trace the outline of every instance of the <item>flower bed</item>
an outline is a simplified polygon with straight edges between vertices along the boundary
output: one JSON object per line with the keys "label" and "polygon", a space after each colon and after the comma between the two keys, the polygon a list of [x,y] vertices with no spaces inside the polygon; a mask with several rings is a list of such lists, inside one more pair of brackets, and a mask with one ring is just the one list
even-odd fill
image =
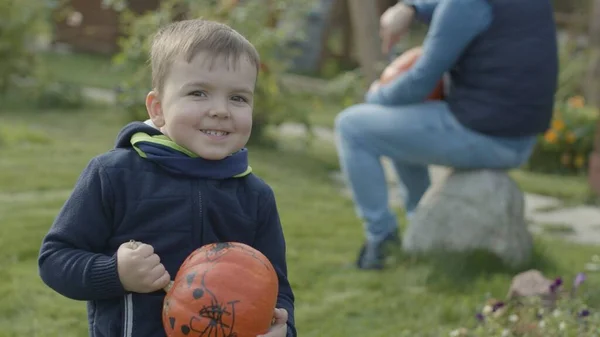
{"label": "flower bed", "polygon": [[[449,332],[449,337],[487,337],[491,336],[510,337],[600,337],[600,313],[597,309],[589,306],[590,292],[594,286],[586,290],[585,283],[587,277],[585,273],[579,273],[570,285],[564,284],[562,279],[558,278],[550,282],[548,291],[537,296],[525,296],[514,297],[504,301],[489,298],[475,317],[469,327],[463,327]],[[600,267],[600,257],[595,256],[586,268],[591,272],[598,271]]]}

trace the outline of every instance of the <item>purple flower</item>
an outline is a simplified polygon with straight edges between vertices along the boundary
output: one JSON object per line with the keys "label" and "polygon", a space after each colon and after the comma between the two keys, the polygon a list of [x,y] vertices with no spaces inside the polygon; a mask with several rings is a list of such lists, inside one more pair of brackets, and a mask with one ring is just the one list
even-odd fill
{"label": "purple flower", "polygon": [[573,287],[576,288],[578,288],[586,279],[586,274],[584,273],[578,273],[574,281]]}
{"label": "purple flower", "polygon": [[556,278],[554,282],[550,285],[550,292],[555,293],[562,284],[563,283],[561,278],[559,277],[557,278]]}
{"label": "purple flower", "polygon": [[498,309],[502,308],[505,304],[501,301],[499,301],[494,304],[492,308],[492,312],[496,312]]}
{"label": "purple flower", "polygon": [[581,311],[578,316],[581,318],[586,317],[590,315],[590,311],[587,309],[585,309]]}
{"label": "purple flower", "polygon": [[485,321],[483,320],[485,319],[483,314],[481,313],[477,313],[476,315],[476,319],[481,322]]}

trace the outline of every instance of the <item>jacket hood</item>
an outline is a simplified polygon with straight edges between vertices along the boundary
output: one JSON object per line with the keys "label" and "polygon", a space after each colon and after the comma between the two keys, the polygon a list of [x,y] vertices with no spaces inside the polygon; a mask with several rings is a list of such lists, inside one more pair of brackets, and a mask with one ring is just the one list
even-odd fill
{"label": "jacket hood", "polygon": [[152,136],[158,135],[162,135],[161,131],[143,122],[136,121],[128,124],[121,129],[116,138],[115,148],[132,148],[131,138],[135,133],[142,132]]}

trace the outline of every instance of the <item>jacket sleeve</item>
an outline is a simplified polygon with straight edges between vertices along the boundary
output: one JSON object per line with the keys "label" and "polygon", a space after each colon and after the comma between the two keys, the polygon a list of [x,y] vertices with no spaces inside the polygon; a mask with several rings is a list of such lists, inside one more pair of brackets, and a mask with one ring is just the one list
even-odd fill
{"label": "jacket sleeve", "polygon": [[365,99],[367,103],[386,105],[404,105],[422,103],[442,78],[444,74],[452,68],[470,42],[478,35],[488,27],[492,19],[491,7],[485,0],[455,0],[453,1],[443,1],[436,7],[428,33],[423,43],[422,55],[409,70],[398,76],[391,82],[381,85],[379,89],[367,93]]}
{"label": "jacket sleeve", "polygon": [[99,163],[97,158],[91,160],[80,176],[69,198],[63,206],[42,242],[38,260],[39,273],[42,280],[51,288],[57,292],[69,298],[79,300],[95,300],[115,297],[126,294],[118,277],[116,256],[104,255],[103,251],[112,231],[112,210],[113,200],[112,191],[108,176]]}
{"label": "jacket sleeve", "polygon": [[269,186],[268,192],[263,194],[259,212],[259,226],[255,240],[254,247],[263,253],[271,262],[278,276],[279,282],[279,293],[276,307],[285,309],[288,313],[288,328],[287,337],[296,337],[297,335],[294,320],[294,295],[288,279],[287,271],[286,252],[286,244],[280,220],[274,195],[272,190]]}
{"label": "jacket sleeve", "polygon": [[416,19],[422,22],[427,24],[431,21],[435,7],[439,4],[441,0],[402,0],[398,1],[406,5],[413,7],[415,11],[415,15]]}

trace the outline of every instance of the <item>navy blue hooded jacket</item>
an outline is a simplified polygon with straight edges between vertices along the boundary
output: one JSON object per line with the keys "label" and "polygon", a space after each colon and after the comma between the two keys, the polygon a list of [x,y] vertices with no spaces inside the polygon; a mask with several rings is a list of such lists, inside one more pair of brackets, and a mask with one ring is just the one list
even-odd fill
{"label": "navy blue hooded jacket", "polygon": [[131,144],[131,136],[140,131],[153,136],[161,133],[157,130],[138,121],[128,125],[120,132],[115,149],[92,159],[80,176],[71,195],[63,206],[42,243],[38,262],[40,276],[47,285],[59,293],[71,299],[87,301],[90,336],[101,337],[165,337],[161,319],[164,294],[163,290],[148,294],[126,292],[118,278],[116,252],[121,244],[133,239],[151,245],[170,275],[174,278],[180,265],[193,250],[209,243],[231,241],[242,242],[258,249],[272,262],[279,279],[279,293],[277,307],[286,309],[288,313],[288,337],[297,336],[294,324],[294,295],[288,281],[285,253],[285,242],[273,192],[268,185],[252,173],[237,178],[217,179],[203,179],[169,173],[156,163],[139,155]]}

